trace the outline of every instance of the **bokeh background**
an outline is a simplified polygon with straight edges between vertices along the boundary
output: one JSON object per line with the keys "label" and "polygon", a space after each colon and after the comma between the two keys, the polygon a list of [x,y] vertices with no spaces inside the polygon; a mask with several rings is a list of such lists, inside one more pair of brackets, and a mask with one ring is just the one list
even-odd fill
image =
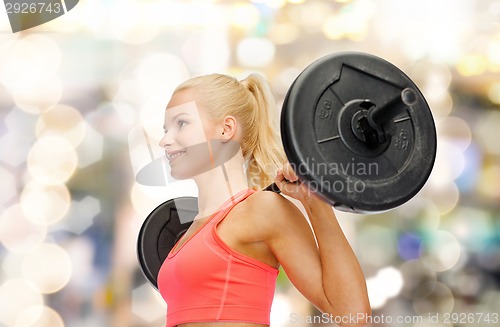
{"label": "bokeh background", "polygon": [[[368,216],[336,213],[364,269],[374,316],[395,319],[379,326],[494,326],[500,307],[500,0],[287,0],[253,1],[83,0],[69,13],[49,23],[13,35],[7,16],[0,5],[0,112],[0,327],[79,327],[163,327],[166,307],[158,293],[149,285],[139,269],[136,254],[136,239],[143,220],[157,205],[174,196],[197,194],[190,181],[158,186],[141,185],[134,180],[138,171],[158,156],[157,138],[162,134],[163,111],[174,87],[188,77],[215,72],[226,73],[241,78],[254,71],[268,77],[280,106],[287,89],[301,70],[323,55],[340,51],[365,51],[382,57],[400,67],[416,82],[431,106],[439,136],[437,157],[433,173],[422,191],[408,203],[390,212]],[[289,283],[285,274],[281,272],[272,311],[272,326],[307,326],[301,320],[318,313]],[[461,323],[430,322],[425,319],[436,313],[460,313]],[[406,324],[394,322],[397,316],[406,317]]]}

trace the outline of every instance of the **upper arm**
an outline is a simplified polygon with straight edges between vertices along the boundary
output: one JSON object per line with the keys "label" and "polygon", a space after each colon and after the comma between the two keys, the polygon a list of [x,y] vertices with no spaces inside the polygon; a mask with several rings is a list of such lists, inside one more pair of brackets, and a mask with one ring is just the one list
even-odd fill
{"label": "upper arm", "polygon": [[325,312],[329,307],[329,303],[325,295],[322,280],[322,273],[321,262],[319,252],[313,232],[309,224],[304,216],[297,206],[281,195],[271,192],[262,192],[258,199],[259,200],[258,211],[263,220],[259,225],[263,227],[264,240],[286,273],[289,279],[296,288],[312,303],[319,309]]}

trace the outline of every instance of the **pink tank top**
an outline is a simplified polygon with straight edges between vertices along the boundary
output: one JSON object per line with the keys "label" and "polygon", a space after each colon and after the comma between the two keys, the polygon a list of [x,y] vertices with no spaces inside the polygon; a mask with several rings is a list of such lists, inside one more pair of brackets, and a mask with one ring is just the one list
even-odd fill
{"label": "pink tank top", "polygon": [[246,322],[270,325],[270,311],[275,290],[276,280],[278,273],[277,269],[255,259],[239,253],[233,250],[219,238],[216,232],[217,224],[223,220],[231,209],[256,191],[251,188],[240,192],[224,203],[216,213],[209,217],[199,230],[189,237],[178,249],[176,244],[163,263],[158,276],[158,286],[161,294],[167,304],[167,327],[189,322]]}

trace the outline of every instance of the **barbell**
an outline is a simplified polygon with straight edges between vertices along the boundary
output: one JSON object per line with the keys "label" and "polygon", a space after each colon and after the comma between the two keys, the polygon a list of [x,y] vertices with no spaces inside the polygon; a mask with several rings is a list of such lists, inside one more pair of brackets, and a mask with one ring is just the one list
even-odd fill
{"label": "barbell", "polygon": [[[306,67],[297,77],[288,90],[282,107],[280,127],[283,146],[288,160],[298,178],[323,199],[339,210],[360,213],[380,212],[392,209],[406,202],[418,193],[429,177],[435,160],[437,142],[434,121],[429,106],[419,89],[407,75],[388,61],[370,54],[358,52],[342,52],[325,56]],[[189,227],[197,213],[197,199],[193,197],[183,197],[166,201],[153,210],[145,220],[140,230],[138,240],[138,257],[142,271],[151,284],[157,289],[156,279],[161,265],[172,248]],[[273,183],[263,190],[280,192],[279,188]]]}

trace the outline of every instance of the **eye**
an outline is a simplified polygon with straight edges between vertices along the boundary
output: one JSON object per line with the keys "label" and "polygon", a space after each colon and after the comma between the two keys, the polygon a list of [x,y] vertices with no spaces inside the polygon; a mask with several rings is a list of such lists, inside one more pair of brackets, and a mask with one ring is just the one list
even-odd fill
{"label": "eye", "polygon": [[187,122],[183,120],[178,120],[177,123],[179,127],[180,128],[187,124]]}

